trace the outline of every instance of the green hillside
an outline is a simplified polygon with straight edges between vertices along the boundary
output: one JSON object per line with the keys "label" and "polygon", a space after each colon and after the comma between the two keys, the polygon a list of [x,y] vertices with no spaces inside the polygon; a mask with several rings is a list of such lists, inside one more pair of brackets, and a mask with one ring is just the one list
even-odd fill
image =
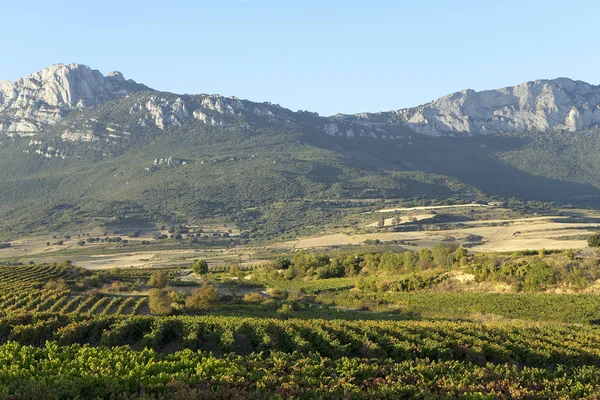
{"label": "green hillside", "polygon": [[[63,157],[46,157],[33,151],[40,147],[29,138],[4,138],[0,144],[0,207],[3,235],[8,237],[40,229],[56,229],[72,223],[132,219],[167,223],[197,221],[207,217],[221,216],[233,220],[243,228],[265,237],[286,233],[297,234],[305,226],[333,221],[344,212],[318,202],[325,199],[388,198],[411,200],[456,198],[470,200],[517,197],[527,200],[554,201],[561,203],[594,206],[600,202],[598,172],[598,129],[574,133],[529,134],[462,138],[431,138],[416,134],[408,141],[327,136],[319,127],[319,117],[282,110],[295,116],[292,124],[240,117],[225,126],[213,126],[194,120],[160,129],[154,126],[142,127],[129,110],[137,101],[145,101],[151,93],[140,93],[86,110],[73,112],[38,138],[48,152],[58,150]],[[84,129],[92,131],[100,140],[82,142],[61,140],[61,132]],[[153,167],[154,159],[175,158],[183,165]],[[110,136],[115,126],[127,133]],[[199,99],[189,95],[186,100],[192,106]],[[176,96],[163,94],[168,99]]]}

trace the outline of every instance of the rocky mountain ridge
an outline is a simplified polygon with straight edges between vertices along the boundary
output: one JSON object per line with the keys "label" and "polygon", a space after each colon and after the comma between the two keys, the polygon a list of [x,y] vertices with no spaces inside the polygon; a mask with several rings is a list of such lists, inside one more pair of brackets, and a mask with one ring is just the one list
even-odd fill
{"label": "rocky mountain ridge", "polygon": [[[254,102],[216,95],[179,95],[157,92],[131,80],[125,80],[118,71],[104,76],[100,72],[78,64],[57,64],[15,82],[0,81],[0,134],[11,136],[35,136],[49,126],[54,125],[74,110],[81,110],[126,97],[139,92],[153,92],[148,96],[141,96],[129,110],[129,114],[137,118],[136,125],[143,127],[153,127],[163,130],[170,126],[180,126],[195,121],[214,126],[236,125],[249,128],[254,124],[282,124],[289,127],[301,127],[333,136],[410,140],[414,134],[433,136],[466,136],[518,131],[540,131],[563,130],[574,131],[600,124],[600,87],[565,78],[531,81],[516,86],[484,91],[465,90],[444,96],[432,102],[416,107],[387,112],[321,117],[317,114],[303,111],[294,112],[275,104]],[[99,140],[93,129],[68,129],[61,133],[61,139],[70,142]],[[129,135],[106,127],[110,137]],[[94,121],[88,121],[91,127]]]}
{"label": "rocky mountain ridge", "polygon": [[0,81],[0,133],[10,136],[32,136],[39,133],[48,126],[56,123],[73,110],[87,108],[126,96],[132,93],[151,89],[132,80],[126,80],[120,72],[113,72],[104,76],[98,70],[93,70],[86,66],[73,63],[68,65],[62,64],[56,64],[14,82],[6,81]]}
{"label": "rocky mountain ridge", "polygon": [[575,81],[564,77],[551,80],[535,80],[515,86],[483,91],[465,90],[444,96],[432,102],[417,107],[390,112],[371,114],[359,114],[348,118],[357,121],[370,121],[381,124],[401,123],[415,132],[431,136],[452,135],[472,135],[519,131],[542,131],[563,130],[574,131],[600,124],[600,86],[594,86],[582,81]]}

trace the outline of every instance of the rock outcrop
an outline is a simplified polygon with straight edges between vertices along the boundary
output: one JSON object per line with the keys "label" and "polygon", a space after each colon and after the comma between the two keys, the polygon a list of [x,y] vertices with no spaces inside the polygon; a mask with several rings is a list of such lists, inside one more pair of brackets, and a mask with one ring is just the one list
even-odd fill
{"label": "rock outcrop", "polygon": [[153,125],[164,130],[166,126],[171,125],[180,126],[183,120],[189,119],[190,115],[184,102],[181,98],[177,98],[173,101],[167,99],[163,97],[153,95],[146,102],[137,102],[130,110],[130,114],[141,114],[139,121],[139,125],[144,126]]}
{"label": "rock outcrop", "polygon": [[98,70],[93,70],[86,66],[77,64],[56,64],[14,82],[0,81],[0,134],[6,134],[10,136],[29,136],[37,134],[46,127],[59,121],[72,110],[90,107],[109,101],[124,97],[129,94],[150,89],[131,80],[126,80],[120,72],[113,72],[104,77]]}
{"label": "rock outcrop", "polygon": [[[448,95],[432,102],[416,107],[387,112],[321,117],[317,114],[304,111],[295,112],[271,103],[258,103],[217,95],[178,95],[154,92],[139,95],[128,112],[136,118],[136,126],[155,127],[163,130],[170,126],[178,127],[196,121],[213,126],[249,128],[253,125],[274,124],[317,131],[327,135],[354,138],[391,139],[409,141],[413,134],[436,136],[463,136],[518,131],[549,131],[558,129],[573,131],[600,124],[600,87],[564,78],[550,80],[538,80],[500,89],[481,91],[466,90]],[[12,136],[33,136],[61,120],[73,110],[86,108],[150,89],[131,80],[126,80],[120,72],[113,72],[103,76],[100,72],[78,64],[57,64],[15,82],[0,81],[0,134]],[[98,129],[80,128],[65,129],[61,137],[63,141],[80,142],[91,142],[104,139],[97,136]],[[116,130],[105,134],[110,140],[129,136]]]}
{"label": "rock outcrop", "polygon": [[574,131],[600,123],[600,86],[594,86],[584,82],[563,78],[551,80],[538,80],[500,89],[480,91],[466,90],[448,95],[432,102],[418,107],[390,112],[371,114],[359,114],[352,117],[353,122],[360,124],[368,124],[383,127],[401,123],[415,132],[431,136],[450,135],[471,135],[518,131],[549,131],[557,129]]}

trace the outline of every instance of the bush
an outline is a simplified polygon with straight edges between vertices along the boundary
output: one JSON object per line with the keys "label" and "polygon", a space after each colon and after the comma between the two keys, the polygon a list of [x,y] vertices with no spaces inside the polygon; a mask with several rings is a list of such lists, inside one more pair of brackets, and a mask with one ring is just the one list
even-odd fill
{"label": "bush", "polygon": [[171,303],[173,307],[177,310],[181,310],[184,308],[186,300],[186,295],[184,291],[173,291],[168,295],[171,297],[172,303]]}
{"label": "bush", "polygon": [[202,310],[207,309],[213,306],[218,296],[218,291],[216,287],[205,282],[200,288],[192,291],[191,295],[186,298],[185,304],[186,308],[193,310]]}
{"label": "bush", "polygon": [[294,310],[293,304],[285,303],[282,305],[276,310],[277,314],[284,316],[287,316],[291,314]]}
{"label": "bush", "polygon": [[151,275],[149,279],[148,284],[150,287],[157,288],[162,288],[166,287],[168,282],[166,276],[163,272],[159,271],[154,271]]}
{"label": "bush", "polygon": [[97,287],[96,288],[101,286],[101,280],[99,276],[100,275],[95,274],[91,276],[88,281],[89,286],[93,287]]}
{"label": "bush", "polygon": [[600,233],[595,233],[597,234],[592,234],[588,239],[588,246],[591,247],[600,247]]}
{"label": "bush", "polygon": [[171,302],[171,298],[166,290],[158,289],[152,289],[149,293],[149,306],[151,314],[160,315],[168,315],[172,313],[173,309]]}
{"label": "bush", "polygon": [[281,257],[274,262],[274,264],[276,269],[280,270],[284,270],[288,269],[291,265],[291,261],[289,258]]}
{"label": "bush", "polygon": [[286,296],[287,294],[285,290],[277,288],[270,288],[268,291],[268,293],[271,297],[276,298],[282,298]]}
{"label": "bush", "polygon": [[249,303],[257,304],[261,304],[264,300],[263,296],[260,293],[256,292],[252,292],[250,293],[246,293],[243,297],[243,301]]}
{"label": "bush", "polygon": [[208,263],[204,260],[196,260],[192,267],[193,272],[198,275],[204,275],[208,273],[209,271]]}
{"label": "bush", "polygon": [[58,279],[60,280],[51,280],[47,282],[44,286],[45,289],[50,290],[62,291],[69,290],[70,288],[68,284],[62,279]]}
{"label": "bush", "polygon": [[554,283],[554,271],[550,266],[540,259],[532,260],[530,269],[526,272],[525,277],[523,282],[523,286],[527,289],[531,290],[535,290],[544,289],[546,285]]}

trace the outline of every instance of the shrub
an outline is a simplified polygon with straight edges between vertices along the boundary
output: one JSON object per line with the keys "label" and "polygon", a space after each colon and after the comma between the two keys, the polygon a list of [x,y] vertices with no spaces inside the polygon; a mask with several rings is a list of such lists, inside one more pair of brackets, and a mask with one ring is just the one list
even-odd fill
{"label": "shrub", "polygon": [[44,286],[45,289],[51,290],[62,291],[69,290],[70,288],[68,284],[62,279],[58,279],[60,280],[51,280],[47,282]]}
{"label": "shrub", "polygon": [[149,306],[151,314],[160,315],[167,315],[172,313],[173,309],[171,302],[171,298],[166,290],[158,289],[151,289],[149,293]]}
{"label": "shrub", "polygon": [[101,286],[101,280],[99,276],[100,275],[95,274],[91,276],[88,281],[89,286],[93,287],[97,287],[96,288]]}
{"label": "shrub", "polygon": [[281,257],[274,262],[275,268],[281,270],[285,270],[289,268],[291,264],[291,260],[289,258]]}
{"label": "shrub", "polygon": [[268,293],[271,297],[276,298],[280,298],[285,297],[287,293],[286,292],[285,290],[277,288],[270,288],[268,291]]}
{"label": "shrub", "polygon": [[184,308],[186,300],[186,295],[184,291],[173,291],[168,295],[171,297],[172,301],[172,306],[177,310],[181,310]]}
{"label": "shrub", "polygon": [[293,304],[285,303],[278,308],[276,312],[281,315],[283,316],[287,316],[293,312],[294,310]]}
{"label": "shrub", "polygon": [[249,303],[257,304],[261,304],[264,300],[263,296],[260,293],[256,292],[252,292],[250,293],[246,293],[243,297],[243,301]]}
{"label": "shrub", "polygon": [[536,290],[545,288],[545,286],[554,282],[554,271],[550,266],[540,259],[532,260],[530,269],[526,272],[525,277],[523,282],[523,286],[527,289],[532,290]]}
{"label": "shrub", "polygon": [[193,310],[203,310],[209,308],[213,306],[218,296],[218,291],[216,287],[205,282],[200,288],[192,291],[191,295],[187,297],[185,302],[186,308]]}
{"label": "shrub", "polygon": [[588,239],[588,246],[591,247],[600,247],[600,233],[595,233],[597,234],[592,234]]}
{"label": "shrub", "polygon": [[161,271],[156,271],[151,274],[151,275],[149,279],[148,284],[150,287],[157,288],[162,288],[166,287],[168,282],[167,279],[166,275]]}
{"label": "shrub", "polygon": [[196,260],[192,266],[192,269],[195,274],[199,275],[203,275],[208,273],[209,271],[208,263],[204,260]]}

